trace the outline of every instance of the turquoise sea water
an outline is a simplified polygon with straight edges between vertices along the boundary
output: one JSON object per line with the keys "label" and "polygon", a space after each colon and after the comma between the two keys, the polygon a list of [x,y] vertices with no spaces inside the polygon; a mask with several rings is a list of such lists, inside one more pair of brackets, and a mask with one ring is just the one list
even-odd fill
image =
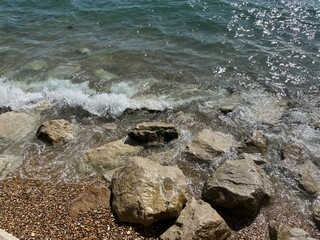
{"label": "turquoise sea water", "polygon": [[[208,99],[208,94],[204,91],[220,89],[264,89],[295,100],[312,96],[313,101],[319,95],[320,25],[320,4],[319,0],[287,1],[282,0],[254,1],[214,0],[210,1],[115,1],[54,0],[50,1],[30,0],[11,1],[3,0],[0,4],[0,62],[1,90],[0,105],[18,108],[43,99],[54,101],[63,98],[69,103],[77,102],[81,104],[90,101],[92,106],[86,106],[91,112],[102,114],[115,107],[114,114],[120,114],[127,105],[141,106],[147,103],[132,101],[137,97],[148,95],[149,105],[160,108],[180,105],[193,99]],[[101,96],[108,102],[105,106],[99,104]],[[111,102],[118,94],[120,101]],[[12,94],[5,95],[9,88]],[[115,106],[115,102],[121,102],[120,106]]]}

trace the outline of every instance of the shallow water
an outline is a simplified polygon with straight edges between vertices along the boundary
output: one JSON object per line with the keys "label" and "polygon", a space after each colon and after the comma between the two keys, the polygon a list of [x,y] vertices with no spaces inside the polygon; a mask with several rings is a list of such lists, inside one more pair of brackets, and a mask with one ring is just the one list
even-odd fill
{"label": "shallow water", "polygon": [[[43,112],[40,117],[41,121],[57,118],[66,118],[78,127],[75,140],[59,149],[52,148],[31,136],[14,143],[0,139],[0,154],[22,156],[24,163],[17,176],[47,180],[75,182],[98,175],[94,170],[86,174],[79,172],[79,159],[86,150],[126,136],[127,132],[137,123],[148,120],[166,121],[176,124],[181,135],[176,143],[160,149],[146,150],[145,155],[150,151],[174,150],[173,154],[165,164],[180,166],[189,177],[195,195],[199,194],[204,179],[224,160],[237,158],[237,150],[226,153],[209,166],[188,162],[183,155],[184,148],[198,130],[208,127],[231,134],[241,143],[251,136],[253,130],[260,129],[266,133],[268,141],[267,158],[271,164],[266,168],[267,173],[286,186],[289,198],[294,196],[299,203],[309,199],[279,165],[281,158],[281,148],[287,144],[298,143],[304,149],[306,158],[320,166],[320,131],[312,124],[320,119],[320,72],[319,68],[320,52],[320,2],[316,0],[292,1],[279,0],[255,1],[216,0],[212,1],[193,0],[173,1],[89,1],[85,0],[51,1],[28,0],[12,1],[3,0],[0,4],[0,105],[1,111],[28,109],[43,101],[51,102],[51,108]],[[128,109],[148,108],[166,111],[162,113],[142,114],[123,114]],[[225,105],[234,105],[234,112],[222,115],[218,108]],[[107,123],[116,124],[116,128],[109,130]]]}

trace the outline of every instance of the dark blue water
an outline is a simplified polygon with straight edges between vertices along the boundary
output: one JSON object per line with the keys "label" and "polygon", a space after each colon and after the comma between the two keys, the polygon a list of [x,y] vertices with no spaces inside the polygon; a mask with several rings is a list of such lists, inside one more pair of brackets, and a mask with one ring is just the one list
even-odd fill
{"label": "dark blue water", "polygon": [[[319,94],[320,24],[320,2],[316,0],[294,1],[237,1],[233,0],[191,1],[106,1],[74,0],[70,1],[54,0],[49,1],[31,0],[10,1],[2,0],[0,4],[0,73],[2,81],[2,91],[6,93],[8,88],[17,92],[15,98],[24,97],[17,102],[7,98],[0,100],[1,105],[20,107],[42,99],[55,100],[62,95],[67,98],[62,90],[74,91],[66,101],[72,102],[82,94],[83,104],[91,100],[93,105],[97,104],[98,99],[92,99],[93,94],[103,94],[110,102],[111,94],[120,94],[127,105],[142,106],[140,101],[132,103],[133,98],[147,95],[156,102],[163,101],[162,107],[175,106],[194,98],[208,97],[207,90],[226,89],[263,89],[295,100]],[[182,95],[180,89],[191,89],[188,93]],[[105,108],[109,108],[115,103],[109,103]],[[98,112],[97,108],[92,112]]]}

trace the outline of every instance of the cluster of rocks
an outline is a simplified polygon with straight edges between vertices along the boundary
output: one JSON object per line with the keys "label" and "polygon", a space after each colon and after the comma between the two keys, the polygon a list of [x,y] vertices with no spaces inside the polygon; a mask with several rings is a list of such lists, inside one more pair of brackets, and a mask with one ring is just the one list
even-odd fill
{"label": "cluster of rocks", "polygon": [[[231,235],[231,230],[225,221],[215,209],[232,213],[240,216],[252,218],[258,214],[262,206],[268,203],[272,195],[272,184],[268,176],[259,165],[268,163],[264,156],[267,150],[267,139],[262,131],[254,131],[252,137],[242,144],[238,143],[232,135],[210,129],[202,129],[186,147],[184,153],[187,160],[202,163],[213,161],[215,157],[236,148],[240,154],[238,160],[227,160],[222,163],[205,182],[202,192],[202,199],[195,199],[189,194],[188,179],[180,169],[174,166],[164,166],[146,157],[138,157],[139,153],[148,145],[166,144],[178,138],[178,130],[171,124],[156,122],[148,122],[139,124],[128,133],[128,137],[107,143],[97,148],[91,149],[84,153],[81,160],[83,167],[88,165],[99,167],[109,173],[106,178],[110,180],[110,191],[104,186],[92,189],[71,203],[69,216],[74,216],[98,207],[107,206],[110,202],[113,210],[120,221],[148,226],[163,220],[176,218],[174,224],[159,237],[164,240],[177,239],[228,239]],[[295,176],[300,185],[309,193],[316,194],[320,192],[319,185],[320,179],[314,170],[313,162],[304,160],[302,149],[293,145],[287,145],[282,151],[284,159],[283,164],[288,168],[295,166]],[[55,147],[61,146],[74,139],[74,126],[63,118],[43,123],[36,132],[37,137],[51,144]],[[290,228],[280,223],[270,222],[270,239],[312,239],[307,233],[300,229]],[[11,156],[0,156],[0,177],[4,177],[8,172],[19,167],[19,165],[9,168]],[[0,137],[7,135],[13,139],[26,133],[7,133],[7,128],[17,124],[9,121],[5,125],[1,125],[1,118],[6,119],[6,115],[11,113],[0,114],[0,126],[6,130],[0,132]],[[320,221],[320,201],[314,201],[314,220],[318,225]],[[30,120],[32,116],[23,114],[18,118],[27,123],[34,124],[34,119]]]}

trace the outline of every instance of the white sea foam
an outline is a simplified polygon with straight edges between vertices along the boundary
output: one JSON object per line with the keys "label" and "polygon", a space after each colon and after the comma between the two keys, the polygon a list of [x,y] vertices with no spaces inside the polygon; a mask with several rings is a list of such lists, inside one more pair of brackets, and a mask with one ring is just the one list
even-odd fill
{"label": "white sea foam", "polygon": [[75,107],[79,106],[93,114],[101,116],[110,114],[112,116],[120,116],[126,108],[131,108],[135,109],[144,107],[161,110],[172,107],[172,102],[155,96],[140,96],[137,98],[131,98],[136,92],[136,90],[128,84],[124,82],[116,84],[111,87],[111,93],[96,93],[94,90],[90,89],[87,82],[79,84],[73,83],[68,80],[60,80],[51,78],[46,81],[40,82],[35,82],[27,84],[12,82],[0,77],[0,107],[9,107],[14,110],[26,107],[31,106],[41,101],[46,100],[59,106],[66,106]]}

